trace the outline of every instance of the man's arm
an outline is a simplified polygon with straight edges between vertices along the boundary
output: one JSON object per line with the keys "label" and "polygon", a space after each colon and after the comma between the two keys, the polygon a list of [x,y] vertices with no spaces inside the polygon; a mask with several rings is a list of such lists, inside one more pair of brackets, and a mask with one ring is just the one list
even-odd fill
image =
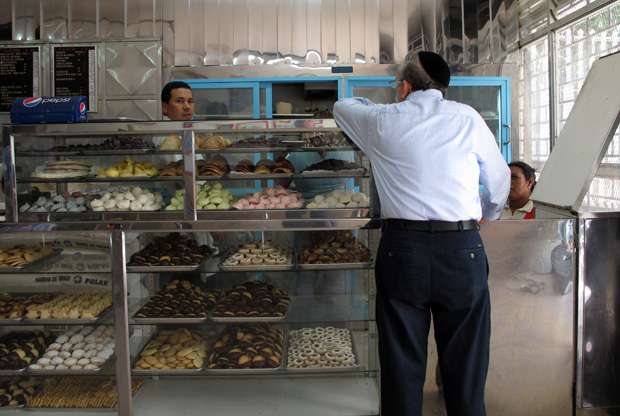
{"label": "man's arm", "polygon": [[510,189],[510,171],[498,148],[495,138],[482,118],[481,117],[478,123],[476,142],[477,142],[476,149],[480,171],[480,184],[484,185],[485,191],[482,195],[482,211],[483,219],[488,220],[494,220],[499,218],[505,205]]}
{"label": "man's arm", "polygon": [[338,100],[334,106],[334,117],[338,125],[344,132],[366,155],[370,149],[369,143],[369,139],[371,135],[370,127],[371,121],[376,110],[377,106],[368,99],[356,97],[357,98],[347,98]]}

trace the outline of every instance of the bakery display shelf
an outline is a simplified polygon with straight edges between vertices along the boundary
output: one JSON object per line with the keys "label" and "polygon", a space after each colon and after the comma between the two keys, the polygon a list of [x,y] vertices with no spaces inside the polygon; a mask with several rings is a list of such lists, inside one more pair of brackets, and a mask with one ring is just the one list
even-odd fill
{"label": "bakery display shelf", "polygon": [[372,261],[368,262],[344,263],[317,264],[297,264],[297,270],[304,270],[308,271],[312,270],[317,271],[339,270],[358,269],[369,269],[373,268],[373,262]]}
{"label": "bakery display shelf", "polygon": [[379,414],[379,400],[377,384],[375,379],[356,374],[344,376],[335,374],[322,377],[299,377],[295,378],[265,377],[259,381],[254,377],[229,379],[221,378],[198,378],[190,381],[176,378],[166,378],[145,381],[141,394],[134,402],[134,416],[160,416],[178,414],[182,408],[184,416],[204,416],[206,403],[210,409],[217,409],[216,414],[225,415],[316,416],[370,416]]}
{"label": "bakery display shelf", "polygon": [[41,416],[47,413],[51,414],[55,416],[59,415],[68,414],[74,416],[90,414],[92,413],[103,414],[111,413],[117,415],[117,408],[109,408],[105,407],[95,408],[65,408],[57,407],[59,408],[43,407],[33,407],[29,406],[24,408],[29,412],[32,412]]}
{"label": "bakery display shelf", "polygon": [[315,117],[314,113],[274,113],[271,115],[275,118],[285,119],[294,118],[313,118]]}
{"label": "bakery display shelf", "polygon": [[[12,370],[8,370],[4,369],[5,370],[0,370],[0,377],[20,376],[24,375],[28,367],[24,367],[24,368]],[[0,410],[4,408],[0,407]]]}
{"label": "bakery display shelf", "polygon": [[269,317],[232,317],[210,316],[209,320],[216,323],[231,324],[246,324],[269,323],[279,323],[285,320],[287,316],[286,315],[278,317],[275,316]]}
{"label": "bakery display shelf", "polygon": [[19,325],[22,321],[22,317],[17,318],[5,319],[0,319],[0,326],[8,326]]}
{"label": "bakery display shelf", "polygon": [[197,375],[204,371],[202,368],[192,369],[142,369],[136,368],[134,363],[131,370],[132,375],[139,376],[178,376]]}
{"label": "bakery display shelf", "polygon": [[287,264],[273,265],[249,265],[245,266],[239,265],[229,265],[219,264],[219,271],[230,272],[250,272],[273,271],[295,271],[295,266],[292,262]]}
{"label": "bakery display shelf", "polygon": [[182,150],[138,149],[112,149],[110,150],[83,150],[61,151],[40,150],[16,151],[16,157],[35,157],[39,158],[52,157],[84,157],[107,156],[143,155],[182,155]]}
{"label": "bakery display shelf", "polygon": [[196,149],[196,154],[214,154],[237,153],[249,154],[258,153],[292,152],[321,151],[360,151],[357,147],[351,145],[343,146],[333,146],[317,147],[305,146],[303,141],[284,141],[279,144],[266,145],[262,146],[237,146],[233,145],[222,149]]}
{"label": "bakery display shelf", "polygon": [[77,223],[81,224],[88,223],[96,223],[97,227],[101,224],[120,222],[155,222],[168,221],[175,222],[184,220],[183,211],[114,211],[92,212],[91,211],[82,213],[57,212],[49,213],[20,213],[18,223],[34,223],[38,224],[47,223]]}
{"label": "bakery display shelf", "polygon": [[129,323],[135,325],[167,325],[171,324],[176,325],[197,325],[206,323],[208,321],[208,317],[182,317],[178,318],[168,317],[155,317],[141,318],[135,316],[131,318]]}
{"label": "bakery display shelf", "polygon": [[38,183],[55,183],[59,184],[66,183],[118,183],[141,182],[139,183],[148,182],[176,182],[183,181],[183,177],[171,176],[141,176],[119,177],[103,178],[92,176],[83,177],[61,178],[41,178],[35,177],[17,178],[17,184]]}
{"label": "bakery display shelf", "polygon": [[24,265],[20,267],[10,267],[0,266],[0,274],[5,273],[22,273],[31,272],[35,269],[39,267],[50,266],[48,265],[58,259],[63,251],[63,249],[59,248],[55,248],[50,254],[46,256]]}
{"label": "bakery display shelf", "polygon": [[369,208],[345,208],[323,209],[309,209],[301,208],[299,209],[266,209],[228,210],[198,210],[198,220],[233,220],[237,221],[242,220],[285,220],[328,219],[359,218],[368,218],[369,212]]}
{"label": "bakery display shelf", "polygon": [[176,272],[193,272],[197,270],[201,267],[201,264],[194,264],[190,265],[170,266],[131,266],[127,265],[126,268],[127,273],[153,273]]}
{"label": "bakery display shelf", "polygon": [[305,171],[296,176],[300,178],[331,178],[354,177],[363,177],[367,176],[367,171],[363,168],[359,168],[355,169],[331,170],[317,170]]}

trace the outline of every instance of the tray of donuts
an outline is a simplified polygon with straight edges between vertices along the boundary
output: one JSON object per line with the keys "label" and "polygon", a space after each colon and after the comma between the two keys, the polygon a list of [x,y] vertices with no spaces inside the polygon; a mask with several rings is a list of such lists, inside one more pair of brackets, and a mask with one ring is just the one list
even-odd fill
{"label": "tray of donuts", "polygon": [[288,341],[286,367],[288,372],[327,372],[350,371],[360,367],[359,358],[351,331],[347,328],[328,326],[291,328],[288,333]]}
{"label": "tray of donuts", "polygon": [[279,247],[268,241],[242,245],[229,251],[228,255],[224,256],[224,259],[218,267],[223,271],[273,271],[292,270],[294,267],[293,260],[294,256],[292,250]]}

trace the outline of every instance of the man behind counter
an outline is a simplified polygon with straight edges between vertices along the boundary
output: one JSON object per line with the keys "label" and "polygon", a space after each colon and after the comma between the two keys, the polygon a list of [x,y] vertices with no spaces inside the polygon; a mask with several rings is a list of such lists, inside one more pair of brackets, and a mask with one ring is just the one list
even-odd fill
{"label": "man behind counter", "polygon": [[194,113],[194,101],[191,87],[186,83],[182,81],[173,81],[166,84],[162,90],[161,95],[162,111],[163,115],[167,116],[170,120],[181,121],[192,120]]}
{"label": "man behind counter", "polygon": [[[376,264],[376,308],[381,369],[381,414],[385,416],[417,416],[422,414],[422,400],[427,358],[427,339],[432,315],[448,416],[485,416],[484,391],[489,359],[490,325],[490,305],[487,281],[487,259],[479,233],[478,219],[494,220],[499,217],[509,192],[510,172],[498,149],[493,135],[479,114],[469,106],[444,99],[450,78],[449,67],[440,56],[431,52],[420,52],[401,71],[398,78],[397,92],[399,103],[379,106],[363,98],[341,99],[334,105],[334,115],[338,124],[370,160],[381,204],[382,234]],[[488,190],[481,205],[479,190],[480,183]]]}

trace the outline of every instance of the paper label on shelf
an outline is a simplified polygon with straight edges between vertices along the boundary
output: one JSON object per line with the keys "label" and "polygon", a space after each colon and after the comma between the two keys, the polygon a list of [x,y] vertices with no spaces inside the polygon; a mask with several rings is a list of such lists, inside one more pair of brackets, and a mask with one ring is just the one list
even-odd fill
{"label": "paper label on shelf", "polygon": [[68,273],[83,272],[109,272],[111,267],[110,264],[110,258],[106,255],[96,255],[93,254],[89,255],[79,255],[63,257],[58,261],[53,264],[46,267],[45,272],[64,272]]}
{"label": "paper label on shelf", "polygon": [[14,275],[3,275],[3,291],[7,292],[28,293],[50,292],[59,291],[71,288],[75,290],[98,290],[111,288],[111,277],[107,275],[69,274],[40,275],[38,276]]}

